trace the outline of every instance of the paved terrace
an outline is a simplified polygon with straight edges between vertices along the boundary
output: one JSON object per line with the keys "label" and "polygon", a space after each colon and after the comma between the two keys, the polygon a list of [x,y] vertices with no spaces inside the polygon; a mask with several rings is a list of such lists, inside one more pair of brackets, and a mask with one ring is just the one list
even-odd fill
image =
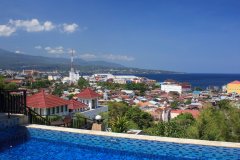
{"label": "paved terrace", "polygon": [[240,143],[225,142],[217,141],[196,140],[192,139],[171,138],[167,137],[150,136],[142,135],[125,134],[121,133],[105,132],[88,130],[84,130],[71,128],[57,127],[53,126],[49,126],[30,124],[32,125],[26,125],[27,128],[34,128],[50,130],[57,131],[73,132],[74,133],[87,134],[101,136],[108,136],[122,138],[126,138],[143,140],[158,141],[164,142],[168,142],[184,144],[192,144],[199,145],[212,146],[225,147],[236,148],[240,148]]}

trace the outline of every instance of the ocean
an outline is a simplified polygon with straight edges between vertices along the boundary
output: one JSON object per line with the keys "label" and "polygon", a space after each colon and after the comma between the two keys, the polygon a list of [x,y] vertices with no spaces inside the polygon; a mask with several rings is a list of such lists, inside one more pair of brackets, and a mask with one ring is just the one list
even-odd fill
{"label": "ocean", "polygon": [[208,87],[209,86],[216,86],[220,87],[227,84],[228,83],[235,80],[240,80],[240,74],[142,74],[137,76],[145,77],[151,79],[153,79],[159,82],[162,82],[167,79],[172,79],[181,82],[187,82],[191,84],[193,88],[194,87],[200,87],[204,89]]}

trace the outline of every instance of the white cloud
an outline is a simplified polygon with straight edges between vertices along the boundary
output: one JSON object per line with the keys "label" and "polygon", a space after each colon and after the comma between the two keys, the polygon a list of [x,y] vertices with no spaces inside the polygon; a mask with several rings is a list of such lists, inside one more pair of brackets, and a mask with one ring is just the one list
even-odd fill
{"label": "white cloud", "polygon": [[[26,20],[20,20],[22,19],[15,20],[11,19],[5,24],[0,24],[0,37],[3,36],[7,37],[12,35],[15,32],[19,30],[22,30],[28,32],[36,32],[51,31],[55,29],[56,30],[68,33],[72,33],[78,30],[79,27],[79,25],[75,23],[69,24],[65,23],[59,24],[55,24],[49,20],[42,22],[39,20],[35,18],[34,19]],[[88,28],[86,27],[81,28],[83,29],[79,29],[81,31],[85,30]]]}
{"label": "white cloud", "polygon": [[70,24],[68,24],[64,23],[63,26],[63,31],[68,33],[72,33],[76,31],[78,29],[78,25],[76,23]]}
{"label": "white cloud", "polygon": [[14,20],[10,19],[9,21],[9,25],[10,24],[17,28],[22,28],[22,29],[27,31],[28,32],[34,32],[49,31],[53,29],[54,28],[56,27],[51,23],[53,22],[47,21],[43,23],[40,23],[38,19],[26,20]]}
{"label": "white cloud", "polygon": [[81,54],[80,53],[79,58],[86,60],[90,60],[97,59],[100,57],[94,54],[88,53],[84,53],[86,54]]}
{"label": "white cloud", "polygon": [[125,55],[117,55],[111,54],[107,54],[103,56],[105,57],[104,58],[108,59],[109,60],[118,61],[116,60],[121,61],[132,61],[136,59],[134,57],[130,57]]}
{"label": "white cloud", "polygon": [[53,48],[48,46],[48,47],[43,48],[48,52],[46,53],[55,54],[61,54],[65,53],[65,51],[63,47],[61,46],[55,47]]}
{"label": "white cloud", "polygon": [[46,21],[43,25],[46,31],[49,31],[55,28],[55,27],[52,22],[48,21]]}
{"label": "white cloud", "polygon": [[7,37],[12,35],[16,30],[15,28],[7,25],[0,25],[0,37],[3,36]]}
{"label": "white cloud", "polygon": [[35,49],[39,49],[39,50],[43,48],[41,47],[43,46],[39,45],[34,47]]}
{"label": "white cloud", "polygon": [[129,56],[123,55],[106,54],[98,54],[88,53],[84,53],[86,54],[81,54],[80,53],[79,58],[81,58],[85,60],[103,60],[118,61],[132,61],[136,59],[134,58]]}
{"label": "white cloud", "polygon": [[14,52],[17,54],[23,54],[24,52],[17,50]]}

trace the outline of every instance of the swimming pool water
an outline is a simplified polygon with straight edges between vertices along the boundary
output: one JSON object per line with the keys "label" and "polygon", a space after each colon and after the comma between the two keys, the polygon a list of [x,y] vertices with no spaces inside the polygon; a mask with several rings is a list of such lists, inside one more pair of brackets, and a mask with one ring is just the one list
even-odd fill
{"label": "swimming pool water", "polygon": [[143,159],[148,160],[162,159],[166,160],[179,159],[183,160],[194,159],[214,159],[218,160],[222,159],[231,160],[236,160],[240,159],[240,148],[231,148],[207,146],[184,144],[171,143],[152,141],[140,140],[136,140],[125,138],[121,138],[101,136],[73,133],[29,128],[28,130],[29,138],[23,143],[11,146],[5,146],[5,149],[0,150],[0,160],[6,160],[11,159],[18,160],[42,160],[40,159],[49,160],[113,160],[139,160]]}

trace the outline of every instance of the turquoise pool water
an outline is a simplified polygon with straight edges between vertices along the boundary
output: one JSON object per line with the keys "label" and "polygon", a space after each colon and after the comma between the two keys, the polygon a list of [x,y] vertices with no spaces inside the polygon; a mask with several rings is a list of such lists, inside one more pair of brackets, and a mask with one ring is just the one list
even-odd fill
{"label": "turquoise pool water", "polygon": [[[6,160],[11,159],[18,160],[42,160],[40,159],[49,160],[113,160],[143,160],[141,159],[150,160],[161,159],[168,160],[179,159],[183,160],[194,159],[214,159],[219,160],[223,159],[228,160],[236,160],[240,159],[240,148],[233,148],[217,147],[196,145],[171,143],[141,140],[136,140],[125,138],[119,138],[103,136],[99,136],[66,132],[54,131],[39,129],[32,129],[30,128],[26,130],[22,130],[29,136],[23,134],[19,138],[20,140],[15,139],[2,143],[2,147],[0,149],[0,160]],[[16,133],[16,131],[10,131],[9,134]]]}

